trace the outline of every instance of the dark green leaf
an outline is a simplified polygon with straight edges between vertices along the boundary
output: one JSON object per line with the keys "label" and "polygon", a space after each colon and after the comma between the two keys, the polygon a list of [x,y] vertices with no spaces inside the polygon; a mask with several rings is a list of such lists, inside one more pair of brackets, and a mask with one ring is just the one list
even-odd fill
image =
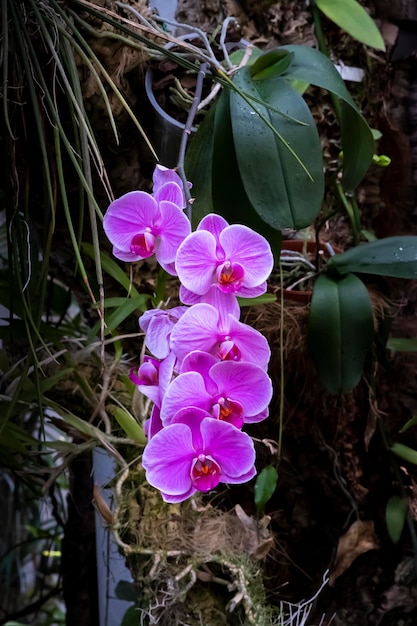
{"label": "dark green leaf", "polygon": [[357,385],[361,378],[366,356],[373,339],[373,318],[371,301],[367,289],[360,279],[351,274],[339,279],[334,279],[322,273],[318,278],[314,286],[308,324],[308,347],[320,381],[327,391],[332,394],[349,392]]}
{"label": "dark green leaf", "polygon": [[385,513],[387,530],[392,542],[397,543],[400,539],[407,515],[408,509],[408,499],[395,495],[388,500]]}
{"label": "dark green leaf", "polygon": [[413,338],[390,338],[387,343],[387,348],[391,350],[402,352],[417,352],[417,339]]}
{"label": "dark green leaf", "polygon": [[403,426],[399,432],[401,433],[401,434],[405,432],[410,428],[417,425],[417,416],[413,416],[412,418],[408,420],[404,426]]}
{"label": "dark green leaf", "polygon": [[138,591],[136,586],[133,582],[124,580],[120,580],[117,584],[115,588],[115,594],[118,599],[128,601],[134,603],[138,600]]}
{"label": "dark green leaf", "polygon": [[[235,149],[240,175],[248,200],[262,219],[276,229],[289,228],[300,229],[311,224],[319,212],[323,197],[324,185],[321,146],[315,123],[303,98],[282,77],[269,81],[253,81],[250,76],[250,68],[244,67],[233,76],[233,82],[241,92],[267,103],[276,109],[282,111],[282,115],[260,104],[249,105],[237,92],[230,93],[230,111]],[[274,132],[257,113],[266,118],[281,137],[277,136]],[[288,119],[288,114],[297,119]],[[302,166],[297,158],[302,159]]]}
{"label": "dark green leaf", "polygon": [[238,297],[237,299],[240,307],[247,306],[254,306],[276,302],[277,298],[276,295],[269,293],[264,294],[253,298],[242,298]]}
{"label": "dark green leaf", "polygon": [[270,244],[276,260],[278,263],[281,244],[281,232],[273,228],[260,218],[254,209],[246,195],[238,167],[233,139],[229,104],[230,92],[224,89],[217,103],[215,113],[214,141],[213,150],[212,189],[214,209],[231,223],[240,223],[246,225],[266,237]]}
{"label": "dark green leaf", "polygon": [[315,4],[325,15],[342,29],[354,38],[368,46],[373,47],[379,50],[385,50],[385,45],[382,37],[374,21],[361,5],[355,0],[315,0]]}
{"label": "dark green leaf", "polygon": [[309,83],[327,90],[341,100],[341,142],[344,155],[343,162],[343,176],[342,181],[345,191],[352,191],[360,182],[372,162],[374,151],[374,141],[371,129],[355,104],[350,95],[343,80],[331,61],[323,54],[317,50],[307,46],[297,45],[287,45],[280,48],[293,53],[295,58],[283,76],[289,80],[295,80]]}
{"label": "dark green leaf", "polygon": [[329,267],[335,267],[341,275],[351,272],[361,272],[393,277],[413,279],[417,278],[417,236],[397,236],[382,239],[357,246],[339,255],[334,255],[329,261]]}
{"label": "dark green leaf", "polygon": [[185,170],[188,178],[193,184],[191,192],[194,199],[192,206],[192,224],[194,229],[205,215],[214,212],[212,194],[212,173],[213,153],[214,131],[214,117],[216,107],[211,107],[208,113],[199,126],[197,131],[192,137],[187,150],[185,162]]}
{"label": "dark green leaf", "polygon": [[266,504],[270,499],[275,491],[278,479],[278,474],[276,468],[271,465],[264,468],[257,477],[254,488],[254,495],[255,503],[258,515],[262,515]]}
{"label": "dark green leaf", "polygon": [[[244,58],[248,51],[246,46],[232,52],[229,56],[229,58],[232,64],[237,67],[240,66]],[[251,65],[263,54],[263,51],[255,46],[251,46],[250,51],[250,55],[248,60],[246,64]]]}
{"label": "dark green leaf", "polygon": [[121,626],[136,626],[140,623],[139,619],[139,609],[137,605],[131,605],[133,606],[129,607],[123,617],[122,621]]}
{"label": "dark green leaf", "polygon": [[405,445],[400,443],[394,443],[390,448],[393,453],[400,458],[417,466],[417,450],[416,450]]}
{"label": "dark green leaf", "polygon": [[131,438],[132,440],[144,445],[148,442],[144,432],[143,428],[134,418],[134,417],[121,407],[117,406],[112,412],[116,420],[127,436]]}
{"label": "dark green leaf", "polygon": [[264,80],[277,77],[285,72],[290,65],[294,56],[293,53],[289,53],[288,51],[276,48],[268,51],[258,58],[250,67],[250,75],[253,80]]}

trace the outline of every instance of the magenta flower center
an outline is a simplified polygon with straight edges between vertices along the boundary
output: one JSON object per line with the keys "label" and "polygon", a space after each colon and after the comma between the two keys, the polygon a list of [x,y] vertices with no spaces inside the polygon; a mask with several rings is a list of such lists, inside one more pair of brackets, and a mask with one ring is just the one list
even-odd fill
{"label": "magenta flower center", "polygon": [[194,487],[200,491],[207,491],[216,487],[220,480],[221,474],[221,469],[214,459],[203,454],[199,454],[198,458],[195,459],[192,466],[190,475]]}
{"label": "magenta flower center", "polygon": [[227,293],[239,291],[244,276],[244,268],[238,263],[234,263],[226,260],[223,264],[218,267],[216,272],[218,285],[221,291]]}
{"label": "magenta flower center", "polygon": [[243,425],[243,408],[241,404],[228,398],[220,397],[217,402],[219,407],[218,419],[232,424],[239,428]]}
{"label": "magenta flower center", "polygon": [[226,336],[223,341],[219,345],[218,355],[221,360],[241,361],[241,352],[237,345],[232,341],[230,336]]}
{"label": "magenta flower center", "polygon": [[139,255],[143,258],[147,258],[154,253],[155,243],[156,237],[148,226],[142,233],[137,234],[132,238],[130,246],[130,251],[134,254]]}

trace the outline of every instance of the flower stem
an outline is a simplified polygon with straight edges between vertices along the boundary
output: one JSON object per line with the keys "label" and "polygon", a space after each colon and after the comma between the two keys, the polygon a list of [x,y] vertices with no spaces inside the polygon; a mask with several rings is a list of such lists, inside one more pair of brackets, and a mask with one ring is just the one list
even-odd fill
{"label": "flower stem", "polygon": [[279,265],[280,283],[281,287],[280,292],[280,389],[279,412],[279,427],[278,438],[277,453],[278,465],[281,461],[284,411],[284,387],[285,383],[284,370],[284,300],[283,277],[283,269],[280,261]]}
{"label": "flower stem", "polygon": [[198,72],[195,90],[195,94],[193,100],[187,119],[182,135],[177,165],[177,171],[183,183],[184,192],[187,203],[186,212],[191,223],[192,215],[192,200],[184,169],[184,165],[186,149],[193,122],[198,109],[198,106],[201,100],[203,84],[207,68],[207,63],[202,63]]}

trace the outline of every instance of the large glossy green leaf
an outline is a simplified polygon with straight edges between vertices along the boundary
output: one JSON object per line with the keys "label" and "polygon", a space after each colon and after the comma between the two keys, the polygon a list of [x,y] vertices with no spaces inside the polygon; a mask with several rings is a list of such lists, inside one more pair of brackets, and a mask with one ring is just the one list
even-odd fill
{"label": "large glossy green leaf", "polygon": [[360,382],[367,353],[371,345],[373,337],[373,322],[372,307],[368,291],[360,279],[351,273],[337,280],[322,273],[318,278],[314,286],[308,324],[308,347],[320,381],[329,393],[336,394],[350,391]]}
{"label": "large glossy green leaf", "polygon": [[374,151],[374,141],[371,129],[355,104],[346,87],[343,80],[331,61],[323,54],[317,50],[307,46],[295,45],[287,45],[280,48],[294,54],[293,60],[287,71],[281,77],[304,82],[326,89],[340,99],[341,109],[340,123],[341,127],[341,141],[343,153],[343,174],[342,183],[345,191],[352,191],[360,182],[372,162]]}
{"label": "large glossy green leaf", "polygon": [[354,38],[368,46],[381,50],[385,50],[385,45],[382,37],[374,21],[361,5],[355,0],[315,0],[315,4],[325,15],[342,29]]}
{"label": "large glossy green leaf", "polygon": [[333,256],[328,263],[328,267],[336,269],[341,275],[352,272],[367,273],[393,277],[413,279],[417,278],[417,236],[396,236],[365,243],[350,249],[342,254]]}
{"label": "large glossy green leaf", "polygon": [[[240,91],[266,103],[283,113],[281,114],[254,101],[249,104],[236,92],[230,93],[230,111],[236,157],[241,178],[247,196],[251,204],[262,219],[276,229],[289,228],[301,229],[311,224],[320,210],[324,190],[322,156],[320,142],[315,123],[303,98],[288,82],[279,77],[269,81],[254,81],[250,74],[250,68],[244,67],[234,75],[233,82]],[[280,137],[263,120],[268,120]],[[289,114],[302,123],[289,118]],[[302,166],[295,155],[302,159]]]}
{"label": "large glossy green leaf", "polygon": [[240,223],[246,225],[266,237],[270,244],[277,262],[279,258],[281,241],[281,233],[262,220],[250,202],[246,194],[239,170],[233,139],[230,109],[230,92],[225,90],[222,93],[216,106],[215,116],[212,173],[212,194],[214,210],[222,215],[231,223]]}
{"label": "large glossy green leaf", "polygon": [[197,132],[192,135],[186,154],[185,165],[185,170],[188,180],[192,181],[193,186],[191,192],[193,198],[192,211],[192,225],[194,230],[204,216],[214,211],[212,195],[212,174],[215,107],[211,107],[208,113],[199,126]]}

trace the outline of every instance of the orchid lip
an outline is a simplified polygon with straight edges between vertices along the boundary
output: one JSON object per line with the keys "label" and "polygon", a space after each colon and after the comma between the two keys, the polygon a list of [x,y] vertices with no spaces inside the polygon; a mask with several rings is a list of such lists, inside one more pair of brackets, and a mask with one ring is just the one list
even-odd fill
{"label": "orchid lip", "polygon": [[225,361],[229,360],[234,361],[241,361],[241,352],[238,346],[232,341],[230,337],[226,337],[219,345],[218,351],[218,355],[220,359]]}
{"label": "orchid lip", "polygon": [[217,462],[211,457],[201,453],[194,459],[190,474],[193,485],[193,487],[201,491],[208,491],[216,486],[220,481],[221,473],[221,469]]}
{"label": "orchid lip", "polygon": [[219,411],[218,418],[222,421],[228,422],[235,425],[239,427],[243,422],[243,408],[241,404],[226,397],[221,397],[216,401],[219,407]]}
{"label": "orchid lip", "polygon": [[131,241],[130,247],[130,251],[134,254],[140,255],[144,258],[151,256],[154,252],[155,245],[155,241],[156,237],[152,232],[150,228],[146,228],[144,232],[136,234]]}
{"label": "orchid lip", "polygon": [[235,292],[239,290],[245,275],[244,269],[240,263],[233,263],[229,261],[226,261],[217,268],[216,272],[218,285],[221,291],[226,293]]}

